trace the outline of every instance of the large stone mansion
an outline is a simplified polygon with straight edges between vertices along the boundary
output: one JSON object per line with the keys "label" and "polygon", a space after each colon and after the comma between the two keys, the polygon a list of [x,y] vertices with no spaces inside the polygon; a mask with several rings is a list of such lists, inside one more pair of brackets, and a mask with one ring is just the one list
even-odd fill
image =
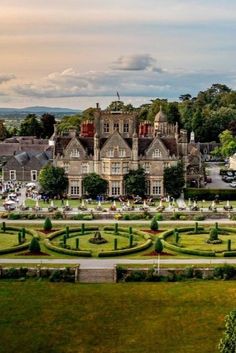
{"label": "large stone mansion", "polygon": [[178,161],[183,161],[185,169],[185,173],[186,181],[195,180],[198,187],[202,180],[201,159],[199,151],[195,143],[188,143],[187,131],[183,130],[179,130],[177,125],[172,125],[167,122],[167,118],[161,108],[155,119],[154,124],[147,122],[140,123],[137,127],[136,114],[120,111],[102,111],[97,103],[94,122],[85,122],[82,124],[80,134],[76,135],[76,130],[70,130],[66,136],[58,133],[56,127],[50,143],[54,145],[53,159],[54,165],[63,167],[68,175],[69,183],[68,195],[72,197],[79,197],[83,195],[83,178],[89,173],[94,172],[100,175],[108,181],[108,196],[116,196],[125,194],[124,181],[124,176],[129,170],[136,169],[140,166],[145,169],[147,176],[147,194],[156,197],[164,195],[163,180],[163,172],[166,167],[177,165]]}

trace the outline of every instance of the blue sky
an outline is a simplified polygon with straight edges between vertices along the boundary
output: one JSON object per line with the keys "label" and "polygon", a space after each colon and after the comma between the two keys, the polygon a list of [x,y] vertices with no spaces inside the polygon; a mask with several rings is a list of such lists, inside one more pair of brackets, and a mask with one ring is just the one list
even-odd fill
{"label": "blue sky", "polygon": [[194,94],[218,82],[227,84],[236,89],[236,63],[235,59],[236,49],[235,39],[236,27],[236,1],[208,0],[203,1],[191,0],[121,0],[117,1],[103,0],[39,0],[35,1],[25,0],[1,0],[0,27],[0,46],[1,58],[0,81],[0,106],[11,106],[20,107],[30,105],[44,105],[83,108],[94,105],[98,99],[104,105],[115,97],[117,90],[125,101],[141,104],[151,97],[159,97],[175,99],[181,94],[188,92]]}

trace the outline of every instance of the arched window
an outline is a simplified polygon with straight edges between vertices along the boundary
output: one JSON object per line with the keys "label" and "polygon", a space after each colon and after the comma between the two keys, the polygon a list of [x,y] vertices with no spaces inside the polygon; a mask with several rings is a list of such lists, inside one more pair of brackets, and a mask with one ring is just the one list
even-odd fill
{"label": "arched window", "polygon": [[161,151],[159,149],[155,149],[153,152],[152,157],[154,158],[158,158],[162,157]]}

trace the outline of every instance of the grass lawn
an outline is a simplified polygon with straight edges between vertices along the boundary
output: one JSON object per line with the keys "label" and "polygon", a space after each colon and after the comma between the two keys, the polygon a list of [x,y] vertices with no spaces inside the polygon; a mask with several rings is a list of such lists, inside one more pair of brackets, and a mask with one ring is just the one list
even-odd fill
{"label": "grass lawn", "polygon": [[0,281],[1,318],[1,338],[0,353],[104,353],[193,353],[197,352],[206,353],[217,353],[217,345],[224,329],[224,318],[227,313],[235,308],[235,302],[236,290],[234,282],[216,281],[185,282],[179,283],[86,285],[27,281],[23,282]]}
{"label": "grass lawn", "polygon": [[[184,247],[187,248],[199,250],[220,251],[227,251],[227,247],[228,239],[231,239],[231,248],[232,250],[236,250],[236,234],[232,233],[228,235],[225,235],[219,234],[219,239],[221,239],[223,243],[214,245],[215,244],[209,244],[205,242],[209,239],[209,233],[201,234],[195,234],[191,235],[184,233],[180,233],[180,238],[179,245]],[[168,242],[175,243],[175,238],[176,237],[172,236],[168,238],[167,239]]]}
{"label": "grass lawn", "polygon": [[[13,231],[9,232],[6,231],[5,233],[1,232],[0,233],[0,249],[4,249],[19,245],[18,240],[18,233]],[[26,242],[30,241],[32,238],[32,237],[26,234]]]}

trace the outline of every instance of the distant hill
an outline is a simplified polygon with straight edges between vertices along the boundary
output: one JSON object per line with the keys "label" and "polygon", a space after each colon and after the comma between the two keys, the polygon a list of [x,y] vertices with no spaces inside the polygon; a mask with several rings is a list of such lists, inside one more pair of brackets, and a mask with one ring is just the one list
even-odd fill
{"label": "distant hill", "polygon": [[54,113],[52,112],[59,113],[74,113],[81,112],[81,110],[77,109],[62,108],[54,107],[36,106],[31,106],[33,107],[17,108],[0,108],[0,113],[12,113],[17,112],[22,113],[20,112],[35,113],[43,113],[47,112]]}

